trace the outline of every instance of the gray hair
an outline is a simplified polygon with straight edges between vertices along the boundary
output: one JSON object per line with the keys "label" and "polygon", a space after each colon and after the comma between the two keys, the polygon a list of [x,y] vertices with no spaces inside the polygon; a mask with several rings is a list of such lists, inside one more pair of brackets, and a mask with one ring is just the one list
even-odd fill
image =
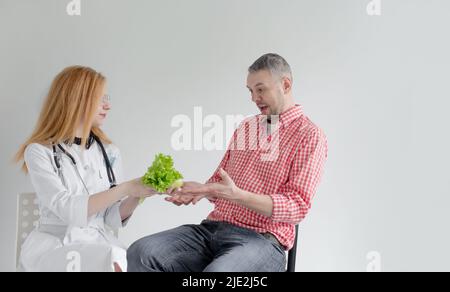
{"label": "gray hair", "polygon": [[248,72],[253,73],[263,70],[269,70],[273,76],[281,78],[288,77],[291,81],[293,80],[292,75],[291,67],[284,58],[277,54],[271,53],[262,56],[258,59],[249,67]]}

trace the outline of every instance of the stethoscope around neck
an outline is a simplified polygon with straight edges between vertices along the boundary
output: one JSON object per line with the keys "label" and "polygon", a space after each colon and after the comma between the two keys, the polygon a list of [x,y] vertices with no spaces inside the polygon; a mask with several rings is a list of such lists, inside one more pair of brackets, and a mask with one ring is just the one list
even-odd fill
{"label": "stethoscope around neck", "polygon": [[[78,176],[84,187],[85,190],[89,195],[89,191],[86,185],[79,172],[75,158],[60,144],[56,144],[52,143],[53,152],[53,156],[57,169],[59,176],[63,179],[60,160],[60,155],[58,155],[57,150],[58,149],[65,155],[69,158]],[[91,133],[88,142],[88,149],[94,140],[99,145],[104,159],[107,172],[108,180],[110,185],[110,189],[117,186],[115,176],[109,159],[107,155],[103,144],[99,138],[95,134]]]}

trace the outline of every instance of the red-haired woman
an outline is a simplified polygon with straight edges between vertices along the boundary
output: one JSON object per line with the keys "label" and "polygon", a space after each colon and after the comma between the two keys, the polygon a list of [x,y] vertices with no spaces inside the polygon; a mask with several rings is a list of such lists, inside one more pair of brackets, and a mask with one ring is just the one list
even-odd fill
{"label": "red-haired woman", "polygon": [[[111,142],[101,128],[111,107],[109,97],[105,94],[106,80],[103,75],[90,68],[78,66],[73,66],[65,69],[57,75],[53,82],[43,106],[37,125],[32,135],[21,147],[15,157],[18,162],[23,161],[23,168],[29,175],[37,196],[40,210],[40,223],[27,238],[22,247],[20,258],[20,269],[27,271],[37,271],[48,270],[52,265],[52,256],[64,247],[74,244],[95,244],[109,249],[111,260],[106,268],[112,271],[126,271],[126,251],[119,241],[106,229],[105,225],[115,229],[123,226],[139,203],[140,198],[157,194],[154,190],[141,184],[140,178],[121,183],[121,159],[119,151]],[[86,260],[96,260],[94,257]]]}

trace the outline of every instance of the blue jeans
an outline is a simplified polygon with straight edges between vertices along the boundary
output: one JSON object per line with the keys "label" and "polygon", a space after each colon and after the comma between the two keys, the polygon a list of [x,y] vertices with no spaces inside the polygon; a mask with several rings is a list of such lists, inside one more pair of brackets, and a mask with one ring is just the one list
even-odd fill
{"label": "blue jeans", "polygon": [[223,222],[217,222],[205,220],[199,225],[186,225],[142,238],[131,245],[127,252],[128,271],[133,272],[250,272],[285,272],[286,260],[285,252],[279,243],[251,230]]}

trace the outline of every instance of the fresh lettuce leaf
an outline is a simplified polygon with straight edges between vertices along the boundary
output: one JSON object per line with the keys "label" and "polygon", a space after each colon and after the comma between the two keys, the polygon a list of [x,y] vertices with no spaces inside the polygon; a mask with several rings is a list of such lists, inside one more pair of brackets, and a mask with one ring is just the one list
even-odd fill
{"label": "fresh lettuce leaf", "polygon": [[166,191],[171,187],[181,187],[182,183],[183,175],[174,168],[172,156],[160,153],[155,156],[154,161],[145,174],[142,179],[143,184],[151,187],[157,191],[162,193]]}

